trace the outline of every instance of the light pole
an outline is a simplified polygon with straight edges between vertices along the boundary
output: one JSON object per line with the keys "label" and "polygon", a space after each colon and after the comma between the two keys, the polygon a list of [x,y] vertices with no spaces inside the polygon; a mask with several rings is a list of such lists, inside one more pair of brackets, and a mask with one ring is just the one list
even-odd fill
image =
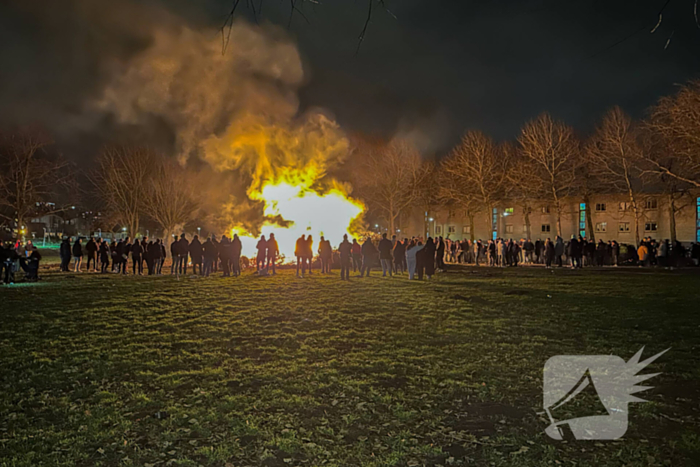
{"label": "light pole", "polygon": [[197,227],[198,235],[198,237],[201,237],[201,227]]}

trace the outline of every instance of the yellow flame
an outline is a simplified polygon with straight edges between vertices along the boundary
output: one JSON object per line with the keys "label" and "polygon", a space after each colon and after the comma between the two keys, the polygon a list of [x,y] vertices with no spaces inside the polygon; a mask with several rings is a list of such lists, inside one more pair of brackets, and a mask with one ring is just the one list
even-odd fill
{"label": "yellow flame", "polygon": [[[347,155],[349,144],[337,124],[320,114],[312,114],[300,123],[293,125],[271,124],[258,116],[243,115],[232,124],[223,136],[210,138],[205,144],[205,157],[213,166],[222,170],[243,169],[251,175],[251,182],[247,189],[248,199],[264,203],[264,220],[260,232],[268,239],[271,232],[275,234],[280,250],[286,261],[293,261],[296,241],[301,235],[312,235],[314,243],[311,250],[316,253],[320,236],[324,236],[335,247],[341,242],[344,234],[348,234],[351,239],[354,232],[353,225],[360,219],[365,210],[363,203],[350,197],[347,188],[326,176],[328,169],[344,159]],[[232,226],[231,233],[240,235],[243,246],[243,254],[249,256],[257,255],[256,246],[258,240],[236,224]]]}

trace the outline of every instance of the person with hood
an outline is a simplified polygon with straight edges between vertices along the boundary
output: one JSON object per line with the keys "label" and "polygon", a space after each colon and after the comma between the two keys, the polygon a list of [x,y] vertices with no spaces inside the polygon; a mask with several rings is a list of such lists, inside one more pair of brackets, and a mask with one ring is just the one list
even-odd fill
{"label": "person with hood", "polygon": [[[233,274],[236,277],[241,275],[241,262],[242,244],[240,239],[237,234],[234,234],[231,243],[231,258],[230,256],[231,267]],[[276,239],[275,242],[276,245]]]}
{"label": "person with hood", "polygon": [[437,247],[433,239],[429,237],[426,242],[425,247],[421,252],[424,256],[423,265],[427,279],[429,279],[435,274],[436,252]]}
{"label": "person with hood", "polygon": [[256,272],[260,272],[265,266],[266,262],[267,242],[264,235],[261,236],[256,246],[257,251],[256,262]]}
{"label": "person with hood", "polygon": [[390,278],[392,275],[392,260],[393,256],[392,251],[392,245],[391,240],[387,239],[387,234],[383,232],[382,237],[378,245],[379,257],[382,269],[382,276],[386,277],[388,271]]}
{"label": "person with hood", "polygon": [[354,238],[352,244],[352,252],[353,274],[361,269],[362,261],[362,253],[361,246],[358,242],[356,238]]}
{"label": "person with hood", "polygon": [[203,249],[202,245],[198,237],[198,235],[194,235],[192,242],[189,245],[189,254],[193,264],[192,266],[193,272],[196,276],[198,269],[200,275],[203,275],[202,263]]}
{"label": "person with hood", "polygon": [[155,240],[157,241],[149,243],[148,251],[147,253],[148,257],[148,261],[150,261],[149,269],[149,273],[154,275],[159,274],[159,267],[161,260],[161,251],[162,251],[159,238]]}
{"label": "person with hood", "polygon": [[362,266],[360,270],[360,277],[364,277],[366,271],[367,277],[371,276],[370,275],[371,269],[373,264],[376,260],[377,252],[376,248],[372,242],[371,238],[368,236],[365,241],[362,245],[361,249],[362,253]]}
{"label": "person with hood", "polygon": [[321,273],[331,273],[331,266],[333,251],[331,246],[330,241],[326,240],[324,236],[321,236],[318,249],[318,252],[321,264]]}
{"label": "person with hood", "polygon": [[303,278],[305,267],[305,260],[304,253],[306,240],[303,233],[300,238],[297,239],[295,246],[295,251],[294,253],[297,260],[296,275],[298,277],[301,275]]}
{"label": "person with hood", "polygon": [[212,238],[208,238],[205,242],[202,247],[203,251],[203,262],[204,266],[203,271],[203,275],[207,277],[213,272],[213,264],[217,259],[218,254],[217,249],[212,240]]}
{"label": "person with hood", "polygon": [[136,238],[131,248],[132,260],[132,274],[136,275],[138,269],[138,275],[142,275],[143,270],[141,258],[143,253],[143,248],[140,242]]}
{"label": "person with hood", "polygon": [[406,249],[407,239],[404,239],[404,243],[400,240],[396,241],[393,249],[392,256],[393,254],[394,271],[398,274],[403,274],[406,269]]}
{"label": "person with hood", "polygon": [[82,246],[80,238],[77,238],[72,248],[72,254],[74,258],[74,272],[81,272],[80,267],[82,262],[83,252]]}
{"label": "person with hood", "polygon": [[562,256],[564,255],[565,250],[565,246],[563,240],[560,236],[557,236],[555,242],[555,259],[559,268],[563,266]]}
{"label": "person with hood", "polygon": [[415,276],[416,272],[417,264],[417,254],[425,247],[421,242],[417,242],[412,239],[406,248],[406,260],[409,280],[413,280]]}
{"label": "person with hood", "polygon": [[91,265],[94,272],[96,272],[97,268],[96,259],[96,255],[98,247],[94,239],[91,236],[85,247],[85,250],[87,258],[87,270],[89,273]]}
{"label": "person with hood", "polygon": [[349,241],[346,233],[343,237],[343,241],[339,244],[338,248],[338,252],[340,257],[340,265],[341,269],[340,274],[341,280],[349,280],[350,274],[350,267],[352,251],[352,245]]}
{"label": "person with hood", "polygon": [[71,258],[71,251],[70,238],[67,237],[62,240],[59,250],[59,253],[61,261],[60,266],[60,270],[63,272],[68,272],[68,270]]}

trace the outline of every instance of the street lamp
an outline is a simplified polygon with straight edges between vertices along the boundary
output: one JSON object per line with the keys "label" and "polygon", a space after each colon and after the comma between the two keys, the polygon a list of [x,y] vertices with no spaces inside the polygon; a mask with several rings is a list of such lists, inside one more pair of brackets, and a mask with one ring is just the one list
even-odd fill
{"label": "street lamp", "polygon": [[201,227],[197,227],[198,235],[199,236],[201,236]]}

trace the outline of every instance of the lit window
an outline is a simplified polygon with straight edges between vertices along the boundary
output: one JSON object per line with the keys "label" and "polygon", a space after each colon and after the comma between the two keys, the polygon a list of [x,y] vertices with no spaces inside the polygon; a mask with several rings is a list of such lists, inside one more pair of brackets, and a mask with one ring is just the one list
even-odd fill
{"label": "lit window", "polygon": [[645,209],[650,210],[658,209],[657,208],[657,199],[653,198],[652,198],[645,200]]}
{"label": "lit window", "polygon": [[595,224],[595,231],[598,232],[606,232],[607,230],[607,223],[605,222],[600,222]]}
{"label": "lit window", "polygon": [[462,231],[463,234],[467,234],[471,233],[471,227],[469,226],[463,226]]}
{"label": "lit window", "polygon": [[510,207],[512,208],[505,208],[504,210],[504,214],[508,215],[512,215],[514,212],[514,208]]}
{"label": "lit window", "polygon": [[595,208],[596,212],[602,212],[606,211],[606,203],[597,203]]}
{"label": "lit window", "polygon": [[448,226],[448,233],[456,233],[456,226]]}
{"label": "lit window", "polygon": [[550,224],[542,224],[541,228],[541,232],[546,233],[544,232],[549,232],[551,231],[551,227]]}
{"label": "lit window", "polygon": [[631,203],[629,202],[619,202],[619,211],[626,211],[630,210],[631,206]]}
{"label": "lit window", "polygon": [[544,206],[542,206],[542,213],[547,214],[551,213],[550,212],[550,206],[548,205]]}
{"label": "lit window", "polygon": [[645,231],[648,232],[653,232],[657,231],[658,226],[656,222],[647,222],[649,223],[645,223]]}
{"label": "lit window", "polygon": [[506,225],[506,233],[513,233],[514,231],[513,225]]}
{"label": "lit window", "polygon": [[618,231],[623,233],[631,231],[630,230],[630,223],[628,222],[620,222],[618,225]]}
{"label": "lit window", "polygon": [[436,235],[441,235],[442,233],[442,226],[438,225],[435,227],[435,231]]}

